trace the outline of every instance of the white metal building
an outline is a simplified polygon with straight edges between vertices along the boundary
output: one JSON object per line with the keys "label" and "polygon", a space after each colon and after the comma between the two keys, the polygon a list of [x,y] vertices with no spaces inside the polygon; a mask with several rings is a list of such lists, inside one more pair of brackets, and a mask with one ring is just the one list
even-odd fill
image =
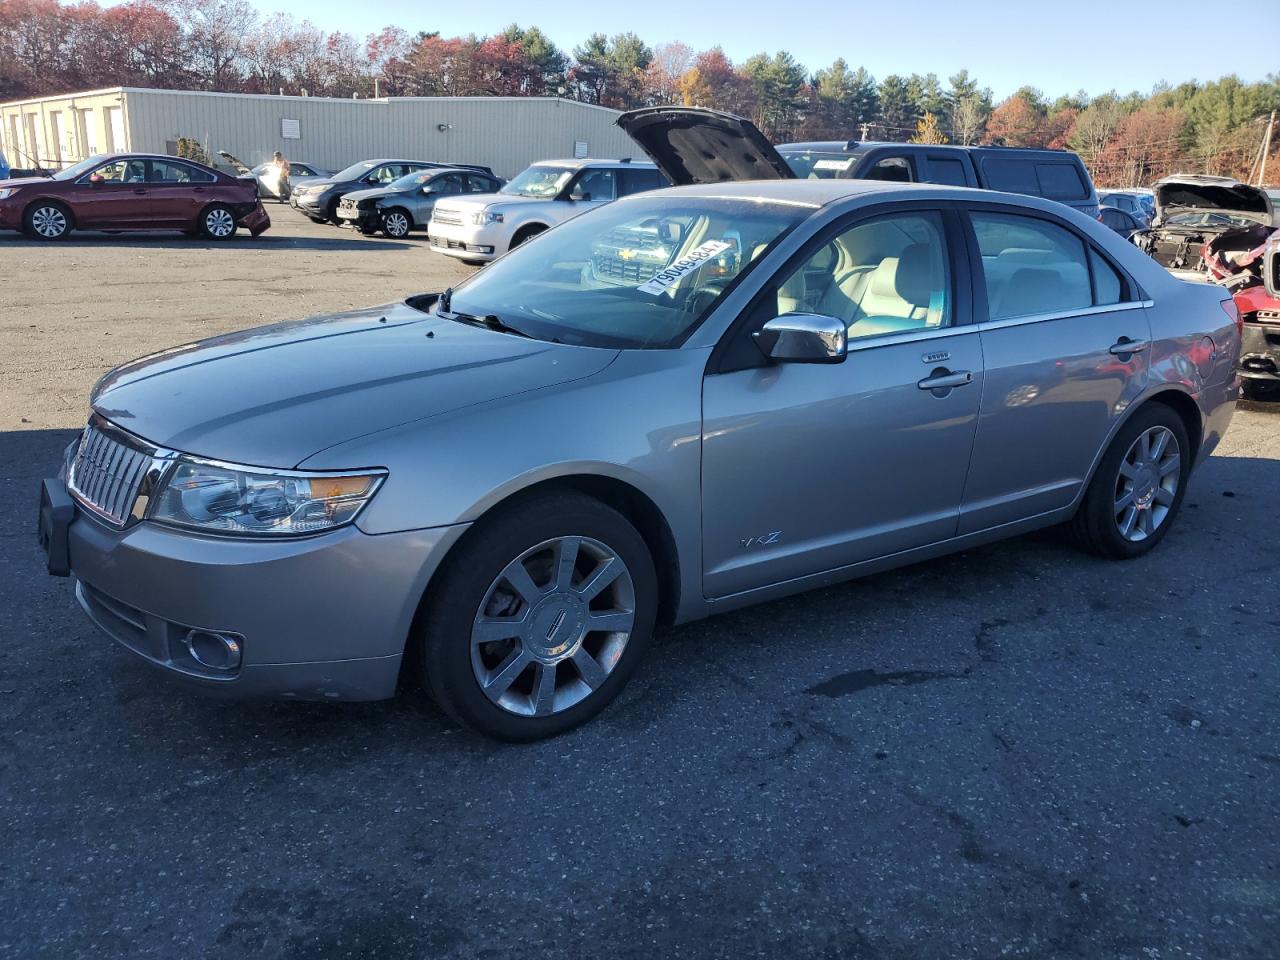
{"label": "white metal building", "polygon": [[536,160],[588,156],[600,158],[631,156],[639,149],[615,124],[618,111],[558,98],[491,97],[346,99],[160,90],[120,87],[0,104],[0,145],[13,167],[63,167],[93,154],[123,151],[175,153],[180,137],[200,141],[213,157],[223,149],[251,165],[268,160],[276,149],[288,157],[336,170],[359,160],[384,157],[484,164],[508,179]]}

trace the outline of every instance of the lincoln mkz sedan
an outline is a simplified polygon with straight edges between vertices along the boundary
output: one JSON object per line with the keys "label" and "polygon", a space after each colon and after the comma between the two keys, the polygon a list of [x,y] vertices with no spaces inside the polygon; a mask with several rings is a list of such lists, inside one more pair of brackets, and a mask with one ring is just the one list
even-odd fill
{"label": "lincoln mkz sedan", "polygon": [[177,230],[215,240],[229,240],[240,226],[256,237],[270,227],[270,220],[258,199],[255,185],[186,159],[160,155],[120,154],[91,157],[46,178],[31,178],[0,181],[0,229],[22,230],[38,240],[61,240],[77,229],[122,231],[143,230]]}
{"label": "lincoln mkz sedan", "polygon": [[43,488],[39,528],[51,573],[74,574],[76,597],[93,622],[143,659],[191,685],[231,694],[346,699],[390,697],[402,676],[422,683],[452,718],[493,737],[524,741],[562,732],[602,710],[636,670],[655,629],[1061,523],[1092,553],[1123,560],[1152,550],[1173,524],[1194,468],[1216,448],[1235,410],[1240,324],[1227,290],[1179,281],[1103,225],[1054,201],[951,187],[852,180],[747,180],[767,167],[731,137],[672,131],[649,151],[679,187],[624,198],[550,229],[451,289],[352,313],[266,327],[165,351],[112,370],[93,390],[90,422]]}

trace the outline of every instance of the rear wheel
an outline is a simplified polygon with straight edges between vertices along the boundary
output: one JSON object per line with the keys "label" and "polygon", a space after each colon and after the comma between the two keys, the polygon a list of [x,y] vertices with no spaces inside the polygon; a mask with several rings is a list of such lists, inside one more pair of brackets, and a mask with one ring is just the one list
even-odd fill
{"label": "rear wheel", "polygon": [[542,496],[506,510],[485,521],[461,544],[429,596],[421,638],[425,685],[435,700],[456,720],[486,735],[507,741],[529,741],[561,733],[596,715],[617,695],[642,657],[652,634],[657,608],[657,585],[652,560],[642,537],[622,515],[595,500],[569,493]]}
{"label": "rear wheel", "polygon": [[412,221],[410,215],[404,210],[397,208],[386,212],[382,219],[382,231],[385,237],[396,239],[402,239],[408,236],[412,229]]}
{"label": "rear wheel", "polygon": [[24,229],[28,235],[38,239],[51,241],[64,239],[72,231],[72,218],[69,210],[62,204],[55,201],[37,201],[26,210],[24,217]]}
{"label": "rear wheel", "polygon": [[1152,403],[1137,412],[1120,430],[1107,450],[1070,526],[1079,545],[1101,556],[1118,559],[1134,558],[1150,551],[1166,535],[1182,503],[1191,464],[1191,451],[1185,427],[1177,413],[1163,403]]}
{"label": "rear wheel", "polygon": [[215,204],[207,208],[202,212],[200,220],[200,231],[206,239],[222,241],[230,238],[236,233],[236,224],[233,211],[227,206],[220,204]]}

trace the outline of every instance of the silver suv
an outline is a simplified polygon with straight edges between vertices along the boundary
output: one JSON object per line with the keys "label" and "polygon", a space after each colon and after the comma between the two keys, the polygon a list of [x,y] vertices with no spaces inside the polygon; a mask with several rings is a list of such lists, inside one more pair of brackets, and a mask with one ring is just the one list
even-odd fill
{"label": "silver suv", "polygon": [[667,186],[667,180],[651,162],[625,160],[568,160],[544,161],[530,166],[496,193],[460,198],[441,199],[434,207],[428,229],[431,246],[437,251],[474,264],[492,260],[544,230],[619,197]]}

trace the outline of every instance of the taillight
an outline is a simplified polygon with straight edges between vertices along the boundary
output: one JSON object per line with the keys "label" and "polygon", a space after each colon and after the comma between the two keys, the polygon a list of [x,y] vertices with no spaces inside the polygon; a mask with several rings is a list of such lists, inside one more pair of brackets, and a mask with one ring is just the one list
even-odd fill
{"label": "taillight", "polygon": [[1243,336],[1243,318],[1233,298],[1220,301],[1220,305],[1224,312],[1234,323],[1237,329],[1238,335]]}

